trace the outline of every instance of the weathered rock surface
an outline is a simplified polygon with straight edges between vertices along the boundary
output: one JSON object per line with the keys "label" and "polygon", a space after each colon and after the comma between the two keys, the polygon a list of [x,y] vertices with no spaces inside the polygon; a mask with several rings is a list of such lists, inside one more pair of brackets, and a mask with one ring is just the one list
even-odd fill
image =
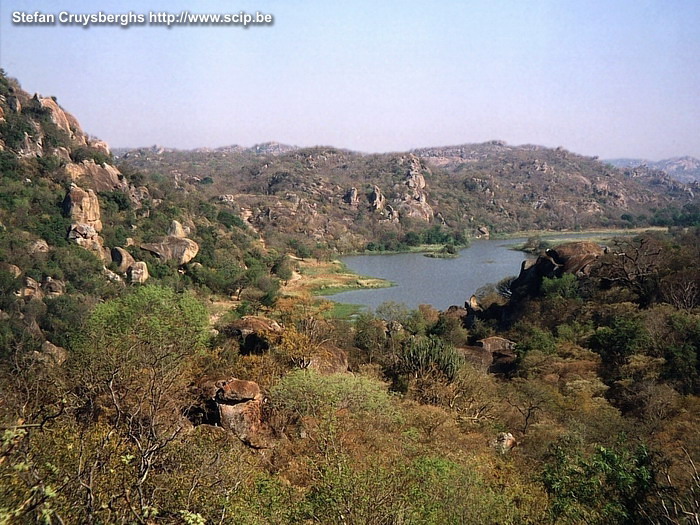
{"label": "weathered rock surface", "polygon": [[124,249],[120,247],[114,247],[111,252],[112,261],[117,265],[117,271],[122,274],[126,273],[129,269],[136,261],[129,252]]}
{"label": "weathered rock surface", "polygon": [[41,354],[51,360],[53,364],[60,366],[65,362],[68,357],[68,352],[63,348],[53,344],[48,341],[44,341],[41,347]]}
{"label": "weathered rock surface", "polygon": [[10,274],[16,278],[20,277],[23,271],[16,265],[4,262],[0,262],[0,271],[6,272]]}
{"label": "weathered rock surface", "polygon": [[131,283],[138,284],[143,284],[148,280],[149,276],[148,268],[146,263],[142,261],[134,262],[128,269],[128,276]]}
{"label": "weathered rock surface", "polygon": [[476,368],[484,372],[487,372],[493,363],[493,355],[491,352],[480,346],[467,346],[463,347],[457,347],[457,351],[466,361],[470,363]]}
{"label": "weathered rock surface", "polygon": [[57,297],[64,294],[66,286],[64,282],[60,280],[54,279],[50,277],[46,277],[41,285],[42,289],[47,297]]}
{"label": "weathered rock surface", "polygon": [[40,300],[44,298],[44,294],[39,283],[35,280],[28,276],[25,275],[24,284],[17,293],[17,297],[18,296],[25,299],[30,299],[35,298]]}
{"label": "weathered rock surface", "polygon": [[261,391],[259,385],[252,381],[231,378],[225,381],[221,381],[216,384],[217,388],[215,398],[217,402],[233,404],[258,399],[261,395]]}
{"label": "weathered rock surface", "polygon": [[307,368],[317,371],[322,374],[330,374],[347,372],[349,368],[349,364],[347,354],[344,350],[333,346],[323,346],[314,352],[311,357]]}
{"label": "weathered rock surface", "polygon": [[383,210],[386,203],[386,199],[381,190],[377,185],[373,185],[372,192],[369,197],[369,201],[370,205],[375,211],[379,211]]}
{"label": "weathered rock surface", "polygon": [[418,219],[427,222],[431,221],[434,216],[434,211],[427,201],[426,181],[423,172],[429,172],[428,168],[424,166],[420,159],[412,154],[402,157],[399,161],[399,165],[406,170],[403,184],[403,188],[395,188],[401,196],[393,200],[393,204],[402,216]]}
{"label": "weathered rock surface", "polygon": [[263,421],[263,396],[257,383],[231,378],[231,379],[217,383],[217,389],[214,399],[218,406],[220,423],[222,427],[229,430],[245,443],[256,448],[266,448],[270,446],[270,434],[269,429]]}
{"label": "weathered rock surface", "polygon": [[358,192],[356,187],[351,187],[345,194],[343,197],[343,201],[351,206],[355,207],[359,205],[359,199]]}
{"label": "weathered rock surface", "polygon": [[77,119],[71,114],[62,109],[54,99],[50,98],[40,98],[39,101],[42,107],[49,109],[51,113],[51,120],[57,127],[68,134],[72,139],[80,144],[84,145],[87,143],[85,135],[81,128]]}
{"label": "weathered rock surface", "polygon": [[89,225],[80,223],[71,225],[71,228],[68,234],[68,240],[72,241],[89,251],[95,254],[101,261],[108,263],[110,259],[109,251],[104,248],[103,244],[103,240],[98,234],[94,227]]}
{"label": "weathered rock surface", "polygon": [[108,164],[102,165],[97,164],[92,160],[87,160],[80,163],[72,163],[68,164],[64,167],[67,176],[74,182],[90,188],[98,192],[107,192],[117,190],[130,194],[130,189],[127,181],[118,169],[113,166]]}
{"label": "weathered rock surface", "polygon": [[86,191],[74,184],[73,183],[63,202],[64,211],[71,219],[72,223],[86,225],[92,227],[97,233],[102,230],[102,226],[99,201],[95,192],[91,189]]}
{"label": "weathered rock surface", "polygon": [[189,233],[189,228],[185,229],[181,223],[174,219],[171,223],[167,233],[167,235],[171,237],[186,238]]}
{"label": "weathered rock surface", "polygon": [[191,261],[197,254],[199,250],[198,244],[193,240],[186,238],[170,236],[161,239],[159,242],[143,244],[139,247],[152,253],[161,259],[168,261],[176,261],[178,265],[184,265]]}
{"label": "weathered rock surface", "polygon": [[519,275],[513,282],[511,286],[514,295],[525,295],[537,292],[544,277],[550,278],[559,277],[566,273],[582,276],[589,274],[591,267],[600,256],[604,254],[604,249],[596,243],[583,241],[566,243],[547,250],[535,262],[529,261],[524,261]]}
{"label": "weathered rock surface", "polygon": [[31,244],[29,247],[29,253],[33,255],[39,253],[45,253],[49,252],[49,246],[47,242],[43,239],[39,239]]}
{"label": "weathered rock surface", "polygon": [[260,353],[270,348],[269,347],[268,337],[272,334],[278,334],[282,332],[282,328],[276,321],[260,316],[244,316],[244,317],[231,323],[223,329],[224,335],[237,339],[240,345],[240,350],[242,354]]}

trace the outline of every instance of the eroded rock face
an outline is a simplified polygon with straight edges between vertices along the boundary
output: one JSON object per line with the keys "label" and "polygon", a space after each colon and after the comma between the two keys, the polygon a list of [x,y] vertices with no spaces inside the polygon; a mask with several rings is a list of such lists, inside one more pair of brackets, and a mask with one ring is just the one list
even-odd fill
{"label": "eroded rock face", "polygon": [[197,254],[199,250],[198,244],[194,241],[190,239],[172,236],[162,238],[159,242],[143,244],[139,247],[152,253],[161,259],[168,261],[172,260],[177,262],[178,265],[184,265],[191,261]]}
{"label": "eroded rock face", "polygon": [[75,117],[61,108],[56,101],[51,98],[40,98],[39,101],[42,107],[49,109],[51,113],[51,120],[58,128],[65,132],[74,140],[81,144],[86,144],[86,140],[85,135]]}
{"label": "eroded rock face", "polygon": [[343,197],[343,201],[351,206],[355,207],[359,205],[359,198],[357,188],[351,187],[345,194]]}
{"label": "eroded rock face", "polygon": [[33,255],[39,253],[49,253],[49,246],[47,242],[43,239],[39,239],[31,244],[29,248],[29,253]]}
{"label": "eroded rock face", "polygon": [[114,247],[111,252],[112,260],[117,266],[117,271],[120,273],[125,274],[129,269],[136,262],[129,252],[124,249],[119,247]]}
{"label": "eroded rock face", "polygon": [[68,234],[68,240],[72,241],[89,251],[95,254],[101,261],[108,263],[110,258],[108,251],[103,247],[103,240],[98,234],[94,227],[86,224],[72,224]]}
{"label": "eroded rock face", "polygon": [[107,192],[117,190],[130,194],[130,189],[126,180],[119,170],[113,166],[108,164],[102,165],[97,164],[92,160],[87,160],[77,164],[73,163],[68,164],[64,167],[67,176],[74,182],[89,187],[98,192]]}
{"label": "eroded rock face", "polygon": [[386,203],[386,199],[382,193],[380,188],[376,185],[373,185],[372,193],[370,194],[369,199],[370,205],[375,211],[379,211],[383,210]]}
{"label": "eroded rock face", "polygon": [[218,407],[220,424],[224,428],[232,432],[245,443],[256,448],[266,448],[270,446],[270,432],[263,420],[263,414],[262,409],[264,400],[258,384],[254,382],[232,378],[225,381],[216,382],[217,389],[214,399]]}
{"label": "eroded rock face", "polygon": [[434,217],[434,211],[427,201],[426,183],[423,171],[430,171],[427,167],[423,165],[420,159],[412,154],[403,157],[399,160],[399,164],[406,169],[404,182],[402,188],[396,187],[401,196],[393,200],[395,207],[399,212],[401,216],[414,218],[427,222],[431,221]]}
{"label": "eroded rock face", "polygon": [[17,293],[18,296],[26,299],[30,299],[35,298],[40,300],[44,298],[44,294],[39,283],[35,280],[25,275],[24,284]]}
{"label": "eroded rock face", "polygon": [[229,380],[217,382],[216,386],[217,390],[215,396],[216,402],[227,403],[239,403],[261,398],[261,391],[259,385],[252,381],[231,378]]}
{"label": "eroded rock face", "polygon": [[74,184],[73,184],[70,189],[63,202],[64,210],[74,224],[83,224],[91,227],[97,232],[102,231],[102,226],[99,202],[97,195],[92,189],[86,191]]}
{"label": "eroded rock face", "polygon": [[143,284],[148,280],[149,276],[148,268],[146,263],[142,261],[138,261],[140,262],[135,262],[129,267],[127,272],[130,282],[134,284]]}
{"label": "eroded rock face", "polygon": [[57,297],[65,293],[65,284],[63,281],[51,278],[52,277],[46,277],[42,284],[42,289],[47,297]]}
{"label": "eroded rock face", "polygon": [[45,358],[45,362],[50,360],[50,364],[54,364],[59,366],[63,364],[68,357],[68,352],[63,348],[55,345],[48,341],[44,341],[41,348],[41,353]]}
{"label": "eroded rock face", "polygon": [[0,271],[6,272],[10,274],[16,278],[20,277],[23,271],[16,265],[4,262],[0,262]]}
{"label": "eroded rock face", "polygon": [[167,235],[173,237],[186,238],[189,233],[189,228],[185,229],[179,221],[173,220],[168,230]]}

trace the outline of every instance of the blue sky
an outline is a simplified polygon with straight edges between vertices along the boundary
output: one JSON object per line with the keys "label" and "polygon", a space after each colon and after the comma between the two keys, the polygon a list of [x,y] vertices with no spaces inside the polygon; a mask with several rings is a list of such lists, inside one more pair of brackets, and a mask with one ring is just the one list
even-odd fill
{"label": "blue sky", "polygon": [[[276,141],[303,146],[323,144],[370,152],[389,151],[499,139],[514,144],[535,143],[607,158],[630,156],[654,159],[687,154],[700,158],[700,0],[692,0],[410,1],[366,1],[236,0],[141,1],[1,0],[0,5],[0,65],[29,91],[57,97],[60,104],[78,118],[86,131],[108,141],[114,147],[160,145],[183,148]],[[12,25],[11,12],[77,13],[178,12],[185,10],[200,13],[264,12],[274,14],[275,24],[265,27],[90,27]]]}

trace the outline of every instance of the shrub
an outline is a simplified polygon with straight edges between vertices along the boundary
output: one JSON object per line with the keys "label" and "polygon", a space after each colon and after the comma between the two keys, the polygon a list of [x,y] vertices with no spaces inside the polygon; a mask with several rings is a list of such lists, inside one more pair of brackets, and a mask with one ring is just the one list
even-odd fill
{"label": "shrub", "polygon": [[355,416],[360,416],[364,414],[393,415],[394,411],[389,394],[383,384],[375,380],[358,375],[342,374],[322,375],[310,370],[296,370],[286,375],[270,391],[271,404],[273,409],[286,416],[287,421],[295,421],[307,416],[318,417],[332,417],[335,412],[345,409]]}
{"label": "shrub", "polygon": [[453,380],[464,362],[460,355],[452,345],[434,336],[426,337],[419,336],[411,339],[406,343],[399,357],[399,371],[418,377],[435,370],[445,375],[449,380]]}

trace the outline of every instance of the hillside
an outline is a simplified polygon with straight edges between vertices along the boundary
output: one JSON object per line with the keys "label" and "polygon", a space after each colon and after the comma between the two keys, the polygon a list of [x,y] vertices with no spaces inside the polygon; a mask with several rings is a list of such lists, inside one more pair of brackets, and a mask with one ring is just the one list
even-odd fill
{"label": "hillside", "polygon": [[625,169],[644,167],[654,170],[661,171],[674,179],[687,184],[691,184],[695,182],[700,182],[700,160],[689,156],[685,156],[659,160],[661,161],[651,161],[643,159],[633,159],[623,158],[604,161],[618,168]]}
{"label": "hillside", "polygon": [[[492,143],[382,155],[365,155],[331,148],[291,149],[279,145],[187,152],[157,148],[125,152],[116,160],[106,143],[91,138],[53,98],[28,94],[0,71],[0,518],[0,523],[279,524],[686,524],[700,521],[700,435],[700,216],[687,187],[654,173],[628,174],[566,151]],[[558,226],[643,221],[640,217],[616,218],[622,210],[669,222],[675,227],[614,241],[606,248],[588,241],[545,247],[535,236],[526,244],[538,257],[508,278],[478,290],[465,304],[440,311],[423,304],[415,311],[391,302],[351,319],[335,318],[332,305],[309,295],[308,281],[327,283],[343,269],[330,250],[381,249],[423,242],[464,242],[469,235],[536,225]],[[348,285],[378,286],[383,283],[344,274]],[[581,209],[565,211],[560,200]]]}
{"label": "hillside", "polygon": [[655,171],[617,170],[593,158],[581,156],[562,149],[550,149],[537,146],[509,146],[498,141],[483,144],[421,149],[405,153],[367,155],[333,148],[278,149],[272,153],[265,147],[243,148],[233,147],[210,151],[135,150],[122,155],[119,160],[123,166],[170,178],[185,191],[194,191],[214,201],[224,201],[273,244],[284,249],[286,241],[321,243],[341,252],[361,250],[368,246],[391,249],[416,239],[430,237],[430,229],[445,232],[455,243],[485,231],[499,233],[537,229],[578,229],[655,224],[664,220],[669,208],[680,209],[697,201],[693,189]]}

